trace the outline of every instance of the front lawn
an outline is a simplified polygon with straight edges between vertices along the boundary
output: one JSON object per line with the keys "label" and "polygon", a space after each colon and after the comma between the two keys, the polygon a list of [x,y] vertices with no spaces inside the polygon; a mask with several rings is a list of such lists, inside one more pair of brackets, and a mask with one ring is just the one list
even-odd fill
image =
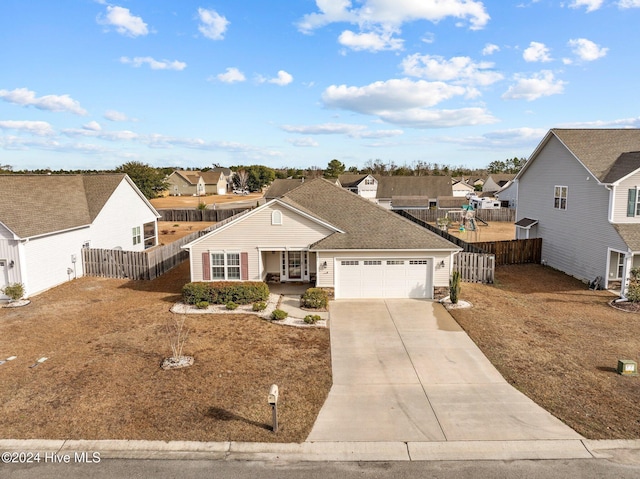
{"label": "front lawn", "polygon": [[[86,277],[65,284],[33,298],[28,307],[0,309],[0,360],[14,355],[18,358],[0,365],[0,438],[138,439],[157,440],[300,442],[305,440],[331,386],[329,332],[325,329],[303,329],[276,325],[250,314],[218,315],[187,315],[186,324],[191,331],[183,353],[195,357],[195,365],[186,369],[163,371],[160,362],[171,353],[166,327],[166,321],[174,316],[168,309],[180,298],[180,289],[188,280],[188,261],[154,281],[130,281]],[[272,383],[279,384],[279,433],[271,433],[271,409],[266,400]],[[35,368],[29,368],[40,356],[49,358]]]}
{"label": "front lawn", "polygon": [[612,308],[607,304],[616,297],[605,291],[590,291],[586,284],[553,269],[539,265],[513,265],[497,267],[495,285],[462,283],[460,298],[472,302],[474,308],[450,312],[507,380],[532,399],[587,438],[596,439],[640,439],[640,377],[621,377],[616,371],[618,359],[640,360],[640,314],[623,312]]}

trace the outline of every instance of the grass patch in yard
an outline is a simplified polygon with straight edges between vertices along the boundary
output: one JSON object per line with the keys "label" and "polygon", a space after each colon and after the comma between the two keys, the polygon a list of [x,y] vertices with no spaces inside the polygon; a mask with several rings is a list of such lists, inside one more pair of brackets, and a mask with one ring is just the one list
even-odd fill
{"label": "grass patch in yard", "polygon": [[624,377],[615,373],[618,359],[640,360],[640,314],[628,313],[611,308],[608,304],[614,296],[606,291],[592,291],[583,283],[561,272],[539,265],[512,265],[496,267],[496,283],[492,285],[462,283],[461,298],[475,305],[470,309],[449,311],[508,381],[544,408],[586,437],[592,439],[640,439],[640,377]]}
{"label": "grass patch in yard", "polygon": [[[0,309],[0,355],[19,357],[0,366],[0,400],[3,405],[0,426],[1,438],[190,440],[207,441],[300,442],[305,440],[331,386],[329,332],[325,329],[284,328],[249,314],[213,315],[188,315],[185,325],[191,330],[183,354],[196,357],[194,365],[184,369],[165,371],[160,368],[161,359],[172,355],[166,331],[166,320],[174,316],[168,310],[180,297],[180,289],[188,280],[188,261],[154,281],[131,281],[84,277],[32,298],[32,304],[24,308]],[[271,410],[266,400],[271,383],[279,384],[280,391],[278,435],[271,432]],[[43,355],[50,359],[31,370],[28,366]]]}

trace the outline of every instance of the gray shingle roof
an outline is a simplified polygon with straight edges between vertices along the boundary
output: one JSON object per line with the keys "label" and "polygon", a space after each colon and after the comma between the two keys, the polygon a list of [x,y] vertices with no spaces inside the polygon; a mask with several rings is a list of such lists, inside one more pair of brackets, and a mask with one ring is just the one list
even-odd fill
{"label": "gray shingle roof", "polygon": [[275,198],[279,198],[289,191],[301,185],[305,181],[302,179],[275,179],[269,187],[265,193],[265,200],[270,200]]}
{"label": "gray shingle roof", "polygon": [[0,175],[0,189],[2,196],[0,203],[0,221],[21,238],[26,238],[88,225],[94,220],[119,184],[125,178],[125,174],[85,175],[31,175],[13,174],[11,175]]}
{"label": "gray shingle roof", "polygon": [[640,251],[640,224],[615,224],[614,227],[624,241],[630,249],[632,251],[636,252]]}
{"label": "gray shingle roof", "polygon": [[379,182],[376,195],[377,199],[390,199],[395,196],[420,196],[434,198],[441,196],[452,196],[452,182],[450,176],[384,176],[379,178]]}
{"label": "gray shingle roof", "polygon": [[[612,182],[621,178],[620,173],[629,170],[629,158],[623,160],[624,166],[618,164],[619,170],[615,164],[623,153],[640,152],[640,129],[552,129],[551,131],[589,170],[597,178],[603,182]],[[640,167],[639,163],[636,169]]]}
{"label": "gray shingle roof", "polygon": [[310,213],[314,216],[344,231],[344,233],[335,233],[317,242],[312,248],[316,250],[331,249],[399,249],[403,250],[426,249],[459,250],[456,245],[394,213],[323,179],[314,179],[306,182],[284,195],[280,200],[294,207]]}
{"label": "gray shingle roof", "polygon": [[[346,173],[338,176],[338,180],[342,187],[354,187],[356,186],[369,175],[367,174],[358,174]],[[370,175],[375,178],[379,180],[379,177],[376,175]]]}

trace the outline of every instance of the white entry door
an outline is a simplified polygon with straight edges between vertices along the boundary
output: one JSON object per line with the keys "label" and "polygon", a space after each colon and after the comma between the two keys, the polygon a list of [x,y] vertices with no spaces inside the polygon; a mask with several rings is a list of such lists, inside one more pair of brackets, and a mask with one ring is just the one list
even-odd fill
{"label": "white entry door", "polygon": [[0,299],[7,299],[7,296],[3,294],[1,290],[5,287],[9,285],[8,271],[8,267],[7,260],[0,259]]}
{"label": "white entry door", "polygon": [[371,259],[364,259],[359,258],[337,260],[336,269],[336,289],[335,293],[337,299],[357,298],[427,298],[431,299],[433,295],[432,273],[433,261],[428,259],[397,259],[393,258]]}

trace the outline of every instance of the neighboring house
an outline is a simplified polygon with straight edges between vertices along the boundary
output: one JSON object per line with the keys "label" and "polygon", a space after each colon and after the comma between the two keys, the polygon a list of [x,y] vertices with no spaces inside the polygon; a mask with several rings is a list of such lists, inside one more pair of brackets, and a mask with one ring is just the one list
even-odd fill
{"label": "neighboring house", "polygon": [[463,197],[467,197],[467,195],[471,195],[475,193],[475,188],[470,184],[466,182],[464,179],[460,179],[452,180],[452,192],[453,196]]}
{"label": "neighboring house", "polygon": [[226,194],[234,189],[233,181],[233,177],[235,173],[229,168],[223,167],[214,167],[211,171],[215,172],[219,172],[223,175],[226,182]]}
{"label": "neighboring house", "polygon": [[501,207],[512,208],[517,208],[518,182],[510,180],[499,190],[494,195],[501,203]]}
{"label": "neighboring house", "polygon": [[378,183],[380,178],[369,174],[343,174],[338,176],[337,184],[350,191],[368,199],[375,200],[378,187]]}
{"label": "neighboring house", "polygon": [[304,178],[299,179],[275,179],[266,191],[264,197],[265,200],[268,201],[282,196],[291,190],[298,187],[304,182]]}
{"label": "neighboring house", "polygon": [[443,294],[447,290],[453,255],[461,249],[445,239],[326,180],[320,178],[306,181],[287,193],[214,230],[185,246],[190,256],[191,281],[246,280],[262,281],[267,280],[315,283],[319,287],[334,289],[336,298],[369,298],[398,297],[433,298],[435,294]]}
{"label": "neighboring house", "polygon": [[176,196],[188,195],[193,196],[198,196],[216,194],[222,195],[227,193],[227,181],[222,171],[209,171],[203,172],[195,170],[175,170],[167,179],[169,185],[169,194]]}
{"label": "neighboring house", "polygon": [[598,277],[602,278],[601,287],[613,289],[622,284],[622,295],[631,268],[640,266],[640,129],[552,129],[546,135],[516,178],[518,192],[516,238],[542,238],[542,262],[585,281],[592,281]]}
{"label": "neighboring house", "polygon": [[490,174],[483,183],[482,188],[483,193],[489,193],[493,194],[503,188],[507,183],[515,178],[516,174]]}
{"label": "neighboring house", "polygon": [[437,206],[437,198],[441,196],[452,196],[452,182],[450,176],[384,176],[379,178],[379,183],[376,195],[377,204],[387,208],[397,207],[393,205],[393,197],[421,197],[427,208]]}
{"label": "neighboring house", "polygon": [[13,283],[23,283],[27,295],[33,295],[69,280],[83,275],[81,249],[85,247],[139,251],[157,244],[157,212],[126,174],[86,175],[14,175],[0,175],[0,190],[2,194],[0,205],[0,288]]}

